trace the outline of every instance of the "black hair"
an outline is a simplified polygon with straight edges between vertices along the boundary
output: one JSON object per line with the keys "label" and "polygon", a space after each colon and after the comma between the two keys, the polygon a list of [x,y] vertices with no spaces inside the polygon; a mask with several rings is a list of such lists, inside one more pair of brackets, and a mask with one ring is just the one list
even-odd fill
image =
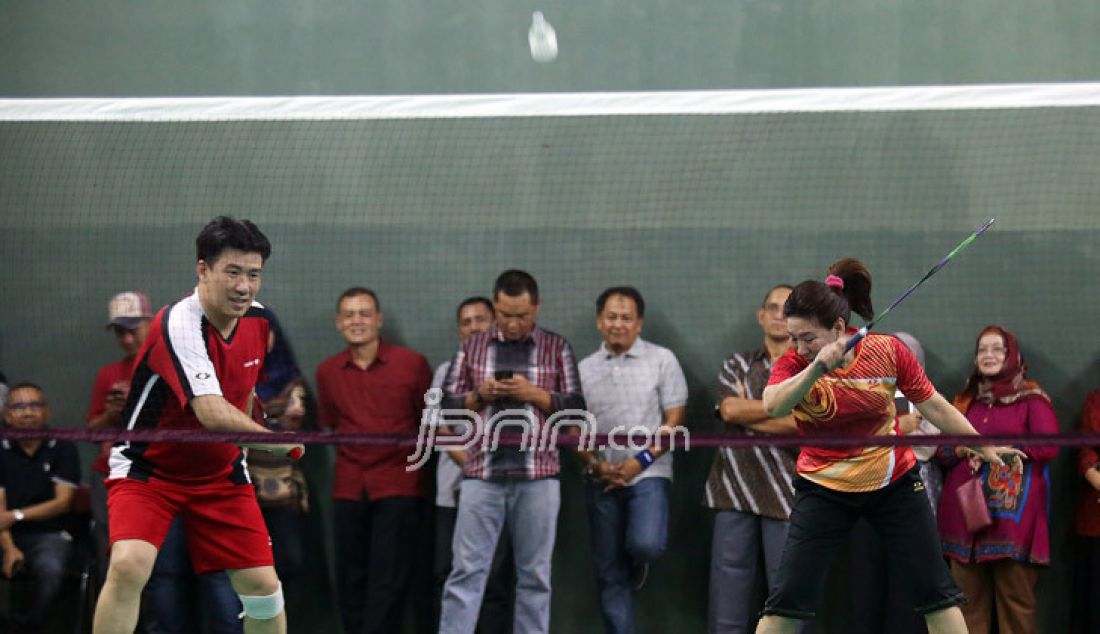
{"label": "black hair", "polygon": [[597,315],[601,314],[608,300],[611,296],[618,295],[632,299],[636,307],[639,318],[644,318],[645,308],[645,303],[640,291],[631,286],[616,286],[605,289],[599,296],[596,301]]}
{"label": "black hair", "polygon": [[254,223],[247,219],[239,220],[226,216],[218,216],[205,225],[196,238],[196,247],[197,259],[212,265],[225,249],[233,249],[247,253],[258,253],[265,263],[271,253],[271,245],[267,238]]}
{"label": "black hair", "polygon": [[364,287],[358,286],[347,288],[338,298],[336,308],[338,313],[343,300],[348,298],[362,296],[368,296],[372,298],[376,311],[381,312],[381,308],[380,303],[376,294],[374,291]]}
{"label": "black hair", "polygon": [[10,395],[20,389],[35,389],[43,398],[45,401],[45,393],[42,387],[35,383],[28,381],[21,381],[10,387],[8,391],[8,399],[10,402]]}
{"label": "black hair", "polygon": [[510,297],[518,297],[525,293],[529,293],[532,304],[538,304],[539,300],[538,286],[535,278],[525,271],[513,269],[502,272],[495,280],[492,296],[495,301],[501,292]]}
{"label": "black hair", "polygon": [[480,304],[487,308],[491,316],[495,310],[491,300],[483,296],[472,296],[462,301],[456,309],[456,323],[460,320],[462,310],[467,306],[478,304]]}
{"label": "black hair", "polygon": [[784,317],[813,317],[822,327],[829,328],[839,319],[843,319],[846,325],[850,325],[851,312],[855,312],[868,321],[874,316],[870,293],[872,287],[871,274],[865,265],[857,259],[848,257],[839,260],[828,268],[827,275],[839,277],[844,286],[832,285],[816,280],[808,280],[796,285],[784,306]]}

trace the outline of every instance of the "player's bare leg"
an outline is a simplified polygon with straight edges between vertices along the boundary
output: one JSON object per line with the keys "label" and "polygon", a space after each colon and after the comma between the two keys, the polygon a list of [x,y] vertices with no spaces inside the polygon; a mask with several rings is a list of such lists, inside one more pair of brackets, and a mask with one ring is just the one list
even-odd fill
{"label": "player's bare leg", "polygon": [[925,615],[925,619],[929,634],[956,634],[961,633],[965,634],[968,630],[960,608],[955,606],[949,608],[930,613]]}
{"label": "player's bare leg", "polygon": [[234,589],[241,599],[245,609],[244,630],[245,634],[286,634],[286,617],[281,585],[273,566],[265,566],[253,568],[227,571]]}
{"label": "player's bare leg", "polygon": [[756,630],[756,634],[794,634],[798,629],[800,624],[800,620],[780,616],[772,614],[762,617],[759,622]]}
{"label": "player's bare leg", "polygon": [[111,546],[110,563],[106,580],[99,596],[94,617],[93,634],[132,634],[136,628],[139,614],[141,593],[151,574],[157,557],[157,548],[151,544],[142,540],[119,540]]}

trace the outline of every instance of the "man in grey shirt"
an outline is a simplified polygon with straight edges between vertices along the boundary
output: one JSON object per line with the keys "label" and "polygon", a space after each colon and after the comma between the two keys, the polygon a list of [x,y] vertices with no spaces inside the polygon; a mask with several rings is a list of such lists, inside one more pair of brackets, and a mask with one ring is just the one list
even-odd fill
{"label": "man in grey shirt", "polygon": [[[793,497],[796,450],[763,445],[743,448],[724,447],[717,450],[706,485],[705,505],[716,510],[712,545],[708,618],[710,634],[740,634],[752,631],[768,590],[774,583],[787,533]],[[755,350],[735,354],[728,358],[719,376],[720,401],[717,412],[729,432],[750,435],[774,433],[796,433],[793,418],[770,419],[760,400],[773,363],[789,349],[789,337],[782,311],[792,288],[788,285],[778,285],[768,292],[756,315],[765,339]],[[762,563],[766,587],[758,587]]]}
{"label": "man in grey shirt", "polygon": [[609,634],[628,634],[634,632],[633,591],[641,587],[650,564],[666,550],[672,465],[669,435],[683,423],[688,393],[684,375],[672,351],[640,339],[645,307],[641,294],[633,287],[615,287],[605,290],[597,299],[597,326],[605,340],[599,349],[580,362],[578,368],[589,411],[595,417],[597,434],[632,434],[628,443],[624,436],[608,442],[611,448],[595,452],[579,451],[588,466],[585,490],[592,545],[605,631]]}

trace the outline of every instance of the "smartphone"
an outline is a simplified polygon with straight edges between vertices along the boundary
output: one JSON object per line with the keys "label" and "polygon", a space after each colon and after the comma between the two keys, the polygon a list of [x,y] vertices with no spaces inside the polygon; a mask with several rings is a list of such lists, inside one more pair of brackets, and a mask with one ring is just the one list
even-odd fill
{"label": "smartphone", "polygon": [[895,391],[894,399],[896,412],[896,416],[904,415],[913,412],[914,408],[912,404],[899,389]]}
{"label": "smartphone", "polygon": [[513,378],[513,370],[507,369],[499,369],[494,372],[494,379],[499,380],[505,380]]}
{"label": "smartphone", "polygon": [[911,412],[911,403],[903,396],[896,396],[894,400],[895,400],[896,415],[900,416]]}

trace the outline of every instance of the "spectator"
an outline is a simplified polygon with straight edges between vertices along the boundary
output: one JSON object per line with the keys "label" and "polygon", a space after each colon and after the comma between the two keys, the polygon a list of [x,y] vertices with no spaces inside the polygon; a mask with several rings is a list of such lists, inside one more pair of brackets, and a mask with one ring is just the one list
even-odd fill
{"label": "spectator", "polygon": [[[1086,483],[1081,487],[1074,526],[1076,537],[1074,564],[1075,568],[1075,589],[1071,632],[1100,632],[1100,558],[1100,447],[1089,446],[1079,449],[1078,467]],[[1100,390],[1094,390],[1088,394],[1079,428],[1082,433],[1100,433]]]}
{"label": "spectator", "polygon": [[[455,531],[453,568],[444,588],[441,634],[471,634],[475,629],[486,579],[501,530],[506,525],[512,538],[517,577],[514,629],[517,633],[536,634],[549,632],[551,563],[560,499],[558,449],[505,447],[489,450],[484,443],[467,452]],[[502,411],[521,411],[525,428],[533,422],[532,437],[539,438],[549,415],[566,410],[583,410],[584,402],[572,349],[564,338],[535,325],[541,303],[536,279],[524,271],[508,270],[496,278],[493,295],[495,323],[492,329],[463,341],[450,366],[444,389],[443,408],[477,411],[483,421]]]}
{"label": "spectator", "polygon": [[[421,471],[406,472],[406,448],[341,445],[336,452],[333,498],[338,605],[346,634],[384,634],[398,630],[416,555],[426,489]],[[376,293],[360,286],[342,292],[337,304],[336,325],[348,348],[322,362],[317,371],[319,425],[338,433],[359,432],[417,434],[424,396],[430,384],[431,371],[423,355],[380,339],[383,315]]]}
{"label": "spectator", "polygon": [[[444,584],[452,568],[452,547],[465,452],[453,451],[440,455],[436,470],[435,535],[433,578],[433,631],[438,631]],[[498,542],[489,574],[478,622],[477,632],[481,634],[510,633],[512,629],[512,606],[514,599],[515,573],[511,542],[505,529]],[[463,301],[456,310],[457,332],[460,342],[473,335],[488,331],[493,326],[493,303],[486,297],[472,297]],[[441,389],[450,365],[449,361],[438,366],[433,376],[432,389]]]}
{"label": "spectator", "polygon": [[603,337],[601,348],[581,361],[578,369],[589,410],[596,420],[596,429],[600,434],[631,433],[642,428],[650,432],[649,446],[641,450],[612,448],[595,452],[579,451],[588,463],[585,496],[605,633],[611,634],[632,634],[635,630],[632,592],[642,587],[651,563],[663,554],[667,544],[672,463],[667,436],[683,424],[688,393],[682,369],[671,351],[640,338],[646,305],[639,291],[631,287],[611,287],[597,298],[597,327]]}
{"label": "spectator", "polygon": [[[120,429],[125,427],[121,415],[127,401],[136,355],[144,342],[153,313],[148,298],[140,292],[129,291],[116,294],[108,304],[109,320],[106,328],[112,331],[124,357],[102,367],[96,375],[89,409],[86,418],[89,429]],[[104,482],[109,473],[108,459],[113,442],[101,443],[101,450],[92,463],[90,483],[90,502],[94,524],[93,534],[99,580],[106,577],[108,543],[107,494]]]}
{"label": "spectator", "polygon": [[[752,631],[767,592],[774,584],[789,526],[789,518],[794,494],[792,483],[795,473],[796,449],[761,446],[750,448],[724,448],[716,451],[707,481],[704,501],[707,507],[715,510],[711,560],[708,620],[710,634],[741,634]],[[787,352],[791,343],[782,309],[793,287],[782,283],[768,291],[755,316],[764,336],[762,343],[754,350],[733,354],[727,359],[718,377],[720,401],[716,412],[730,432],[749,436],[772,433],[797,433],[793,417],[773,419],[767,415],[760,400],[774,362]]]}
{"label": "spectator", "polygon": [[[266,452],[255,452],[249,454],[248,469],[271,538],[276,571],[281,581],[290,588],[305,571],[305,534],[304,517],[309,511],[310,503],[304,469],[299,461]],[[256,394],[261,403],[266,426],[275,431],[300,431],[313,425],[315,410],[309,388],[302,376],[289,342],[275,315],[269,311],[268,318],[270,329],[269,351],[264,363],[264,381],[256,386]]]}
{"label": "spectator", "polygon": [[[943,474],[941,466],[935,458],[936,446],[913,446],[913,450],[918,462],[921,479],[925,487],[925,491],[934,514],[937,512],[943,486]],[[940,430],[923,418],[918,410],[905,400],[906,411],[897,411],[898,428],[904,435],[939,435]],[[925,355],[922,344],[912,335],[904,332],[898,332],[893,335],[904,343],[910,350],[921,367],[925,368]],[[895,394],[896,399],[904,399],[900,392]]]}
{"label": "spectator", "polygon": [[[1000,632],[1037,632],[1035,589],[1039,568],[1050,563],[1047,517],[1048,494],[1047,465],[1057,456],[1057,447],[1019,446],[1027,458],[1021,471],[1007,466],[981,465],[968,447],[943,447],[938,454],[948,469],[938,519],[945,555],[950,559],[953,576],[968,599],[962,610],[971,634],[992,632],[994,619]],[[956,396],[954,404],[980,433],[1021,435],[1058,433],[1058,424],[1048,396],[1037,383],[1028,379],[1016,337],[1001,326],[988,326],[981,331],[976,344],[974,367],[963,391]],[[980,477],[993,524],[973,534],[968,532],[956,491],[976,471]]]}
{"label": "spectator", "polygon": [[[0,448],[0,546],[3,550],[2,572],[5,577],[11,578],[25,574],[31,586],[25,603],[15,605],[12,620],[16,632],[42,632],[51,604],[60,591],[65,568],[73,550],[71,505],[79,480],[79,460],[75,445],[57,440],[31,439],[15,441],[4,439]],[[46,428],[50,411],[42,389],[30,382],[13,385],[3,411],[6,425],[14,429],[29,430]]]}

